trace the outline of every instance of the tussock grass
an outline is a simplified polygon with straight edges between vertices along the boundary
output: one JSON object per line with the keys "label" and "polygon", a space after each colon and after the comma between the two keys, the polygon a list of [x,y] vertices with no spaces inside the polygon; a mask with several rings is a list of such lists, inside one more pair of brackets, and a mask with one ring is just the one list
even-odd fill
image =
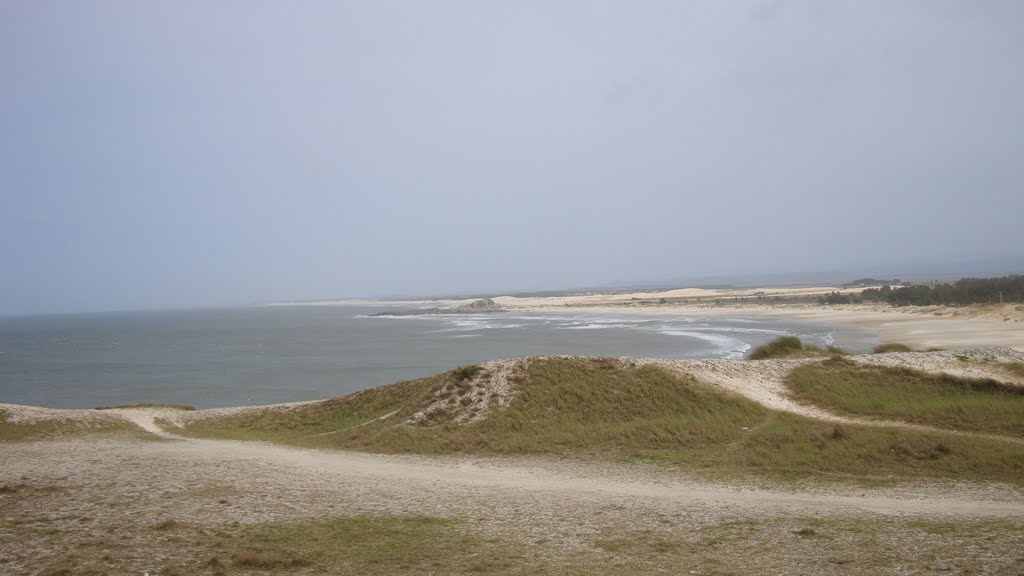
{"label": "tussock grass", "polygon": [[1020,378],[1024,378],[1024,362],[1018,362],[1014,363],[1005,363],[1001,365],[1012,374]]}
{"label": "tussock grass", "polygon": [[799,357],[810,357],[834,355],[842,355],[846,353],[841,349],[831,346],[824,350],[819,347],[811,345],[805,345],[797,336],[781,336],[769,342],[755,348],[749,353],[748,358],[752,360]]}
{"label": "tussock grass", "polygon": [[822,363],[797,367],[787,379],[787,386],[794,397],[846,414],[881,417],[952,429],[1024,437],[1024,388],[988,379],[976,379],[930,374],[906,368],[864,366],[841,360],[829,360]]}
{"label": "tussock grass", "polygon": [[913,350],[907,345],[899,343],[890,343],[888,344],[881,344],[873,348],[873,353],[879,354],[879,353],[902,352],[912,352]]}
{"label": "tussock grass", "polygon": [[483,371],[482,367],[478,365],[469,365],[467,366],[459,367],[452,373],[457,382],[460,382],[473,379],[475,377]]}
{"label": "tussock grass", "polygon": [[[493,412],[479,422],[457,426],[441,416],[422,426],[402,425],[400,415],[411,415],[453,377],[451,373],[424,380],[400,383],[341,399],[284,412],[268,412],[199,421],[184,428],[187,435],[272,441],[302,446],[396,453],[546,454],[607,460],[660,462],[706,476],[726,479],[738,476],[790,481],[812,478],[832,481],[880,483],[929,478],[1024,483],[1024,447],[1015,443],[936,432],[835,424],[771,410],[750,400],[657,367],[631,367],[610,359],[561,359],[533,360],[524,372],[513,377],[519,393],[507,409]],[[380,421],[373,419],[396,409],[397,415]]]}

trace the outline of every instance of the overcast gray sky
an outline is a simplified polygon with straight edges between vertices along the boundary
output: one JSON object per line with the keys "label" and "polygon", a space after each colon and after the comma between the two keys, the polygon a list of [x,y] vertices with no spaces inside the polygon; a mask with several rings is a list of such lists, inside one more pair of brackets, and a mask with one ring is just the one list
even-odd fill
{"label": "overcast gray sky", "polygon": [[1024,2],[1013,0],[667,2],[229,1],[87,1],[3,0],[0,17],[0,314],[206,305],[342,296],[540,289],[721,274],[754,274],[1022,256],[1024,204]]}

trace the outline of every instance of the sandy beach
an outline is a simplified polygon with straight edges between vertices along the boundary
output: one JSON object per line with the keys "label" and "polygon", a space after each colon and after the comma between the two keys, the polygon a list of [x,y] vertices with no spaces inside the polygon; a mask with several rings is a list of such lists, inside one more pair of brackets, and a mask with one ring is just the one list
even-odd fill
{"label": "sandy beach", "polygon": [[[874,304],[825,305],[803,302],[786,302],[785,299],[816,297],[833,292],[856,293],[863,289],[822,286],[794,288],[757,288],[738,290],[681,289],[668,291],[541,297],[523,297],[505,296],[495,297],[494,301],[510,310],[528,312],[556,311],[595,314],[630,314],[660,316],[725,316],[770,317],[834,324],[849,324],[877,330],[883,343],[902,343],[919,349],[994,346],[1005,346],[1024,351],[1024,304],[980,305],[963,307],[941,306],[913,306],[897,307],[882,303]],[[452,301],[456,306],[467,301]]]}
{"label": "sandy beach", "polygon": [[[598,293],[552,296],[493,296],[492,300],[507,311],[654,316],[716,316],[767,317],[830,324],[846,324],[877,330],[882,343],[902,343],[917,349],[1005,346],[1024,351],[1024,304],[991,304],[964,306],[894,306],[884,303],[825,305],[808,301],[830,293],[855,294],[873,286],[850,288],[835,286],[769,287],[734,289],[684,288],[660,291],[619,293]],[[397,300],[342,300],[309,302],[304,305],[388,305],[415,307],[455,307],[471,304],[474,298],[464,299]]]}

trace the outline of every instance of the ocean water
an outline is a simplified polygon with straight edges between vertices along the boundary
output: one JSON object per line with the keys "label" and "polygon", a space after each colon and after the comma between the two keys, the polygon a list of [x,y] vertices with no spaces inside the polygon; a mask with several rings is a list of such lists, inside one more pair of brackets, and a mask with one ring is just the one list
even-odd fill
{"label": "ocean water", "polygon": [[388,317],[370,316],[388,308],[357,306],[286,306],[201,310],[0,318],[0,402],[67,408],[79,408],[144,402],[190,404],[200,408],[298,401],[332,397],[400,380],[428,376],[457,366],[495,358],[537,354],[628,355],[673,358],[738,358],[754,346],[782,335],[798,335],[807,342],[864,352],[878,342],[874,332],[861,328],[755,318],[611,316],[546,313],[506,313]]}

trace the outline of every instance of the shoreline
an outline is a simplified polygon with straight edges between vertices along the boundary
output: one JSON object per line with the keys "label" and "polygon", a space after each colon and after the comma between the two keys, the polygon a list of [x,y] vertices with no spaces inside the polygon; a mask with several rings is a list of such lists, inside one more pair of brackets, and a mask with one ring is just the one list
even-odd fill
{"label": "shoreline", "polygon": [[584,314],[617,314],[643,316],[700,316],[712,317],[733,316],[759,318],[773,318],[829,324],[849,325],[877,330],[881,344],[900,343],[919,349],[938,348],[966,348],[1002,346],[1024,351],[1024,311],[1007,310],[1003,320],[995,318],[1003,312],[987,309],[981,312],[951,307],[911,307],[901,308],[884,306],[795,304],[698,306],[669,304],[645,307],[618,305],[583,306],[577,305],[546,306],[542,305],[514,306],[506,305],[510,312],[554,312]]}
{"label": "shoreline", "polygon": [[[857,293],[872,286],[849,288],[834,286],[811,286],[807,287],[765,287],[741,289],[718,289],[684,288],[665,291],[548,296],[492,296],[493,301],[508,312],[521,313],[617,314],[643,316],[682,316],[775,318],[819,323],[849,325],[877,330],[881,344],[900,343],[919,349],[1003,346],[1024,352],[1024,304],[983,304],[967,306],[894,306],[884,303],[842,304],[820,304],[805,300],[833,293]],[[453,308],[472,303],[474,299],[367,300],[355,299],[288,304],[316,306],[360,305],[377,306],[448,306]]]}

